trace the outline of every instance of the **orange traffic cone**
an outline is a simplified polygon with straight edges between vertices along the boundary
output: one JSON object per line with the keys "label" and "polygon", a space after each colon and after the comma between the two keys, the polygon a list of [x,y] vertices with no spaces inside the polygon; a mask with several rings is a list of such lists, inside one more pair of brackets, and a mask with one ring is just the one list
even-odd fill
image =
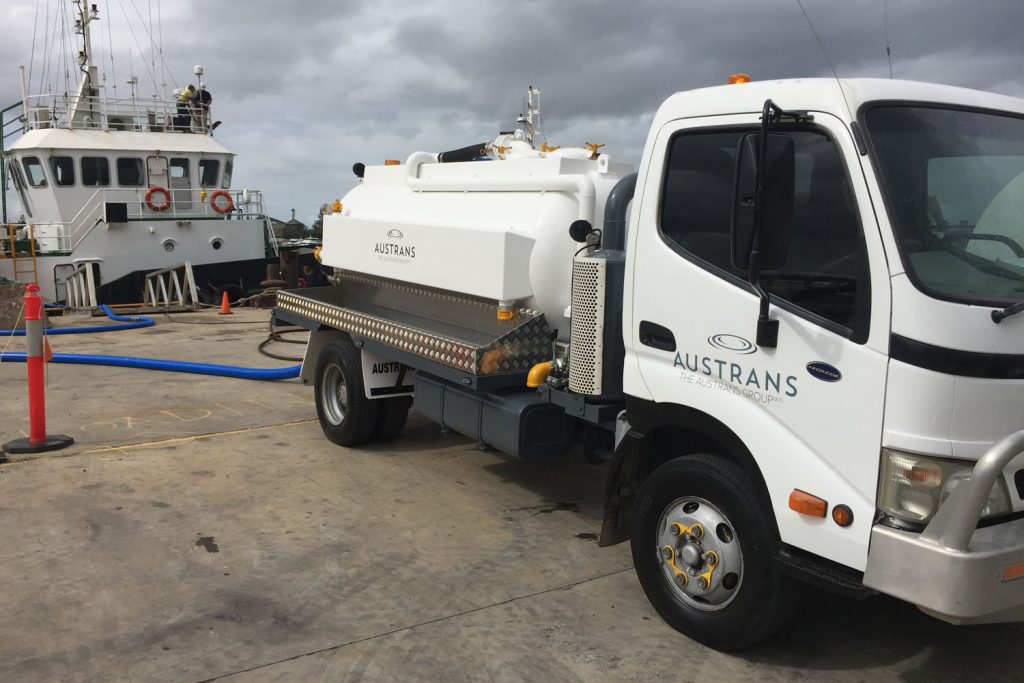
{"label": "orange traffic cone", "polygon": [[228,295],[227,291],[224,291],[222,296],[221,307],[220,306],[219,314],[223,315],[228,314],[232,314],[230,307]]}

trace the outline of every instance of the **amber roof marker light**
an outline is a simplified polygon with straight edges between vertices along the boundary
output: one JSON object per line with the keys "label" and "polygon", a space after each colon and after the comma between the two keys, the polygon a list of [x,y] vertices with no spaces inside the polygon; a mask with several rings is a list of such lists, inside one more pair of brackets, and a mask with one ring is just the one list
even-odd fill
{"label": "amber roof marker light", "polygon": [[745,73],[733,73],[728,76],[727,80],[727,84],[736,84],[749,83],[752,79],[750,75]]}

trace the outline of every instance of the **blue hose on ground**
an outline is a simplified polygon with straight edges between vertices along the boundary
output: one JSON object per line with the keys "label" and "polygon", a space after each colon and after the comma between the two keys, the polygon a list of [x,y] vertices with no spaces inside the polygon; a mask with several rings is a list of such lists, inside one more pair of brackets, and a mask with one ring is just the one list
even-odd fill
{"label": "blue hose on ground", "polygon": [[[151,326],[155,324],[155,319],[143,316],[124,316],[116,314],[106,305],[99,305],[108,318],[119,323],[110,325],[50,328],[44,328],[44,335],[52,335],[86,333],[92,333],[142,328]],[[0,330],[0,336],[25,336],[25,330],[21,329]]]}
{"label": "blue hose on ground", "polygon": [[[249,368],[236,366],[123,356],[115,356],[90,354],[54,353],[50,363],[76,364],[134,368],[164,371],[269,381],[288,379],[298,377],[301,365],[278,368]],[[24,362],[26,358],[25,352],[0,352],[0,362]]]}

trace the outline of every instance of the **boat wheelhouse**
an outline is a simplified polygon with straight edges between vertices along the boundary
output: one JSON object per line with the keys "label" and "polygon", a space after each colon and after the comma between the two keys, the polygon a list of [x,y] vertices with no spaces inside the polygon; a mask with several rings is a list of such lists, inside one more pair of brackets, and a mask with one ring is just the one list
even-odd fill
{"label": "boat wheelhouse", "polygon": [[[108,97],[97,88],[97,69],[91,60],[88,25],[99,17],[95,4],[89,10],[77,2],[83,50],[80,54],[81,78],[77,94],[24,96],[2,112],[3,229],[0,233],[0,275],[16,281],[39,283],[44,296],[55,301],[67,300],[69,278],[81,277],[93,287],[96,303],[140,302],[145,273],[188,262],[198,284],[213,298],[215,290],[227,286],[247,289],[265,278],[267,259],[275,256],[276,248],[260,191],[232,188],[234,155],[212,136],[220,121],[212,121],[210,104],[178,99]],[[20,206],[22,219],[9,223],[8,185]]]}

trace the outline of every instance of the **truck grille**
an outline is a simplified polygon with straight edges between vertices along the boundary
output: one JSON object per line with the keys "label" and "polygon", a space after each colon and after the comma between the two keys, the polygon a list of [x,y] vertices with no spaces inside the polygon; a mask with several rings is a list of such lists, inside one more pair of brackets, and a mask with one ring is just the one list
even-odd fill
{"label": "truck grille", "polygon": [[584,256],[574,259],[572,284],[569,377],[569,389],[576,393],[587,395],[600,395],[602,391],[602,370],[606,274],[605,261]]}

